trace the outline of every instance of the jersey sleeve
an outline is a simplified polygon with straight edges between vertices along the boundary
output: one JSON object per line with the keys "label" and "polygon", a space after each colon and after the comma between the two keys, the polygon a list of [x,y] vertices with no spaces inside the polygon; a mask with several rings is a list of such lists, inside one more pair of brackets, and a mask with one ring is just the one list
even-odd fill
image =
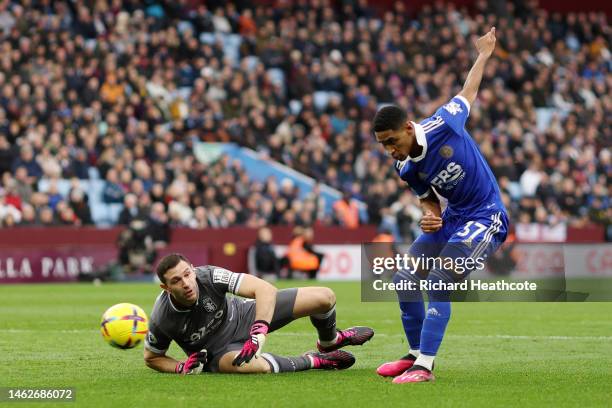
{"label": "jersey sleeve", "polygon": [[244,274],[233,272],[223,268],[214,266],[210,266],[211,280],[212,286],[214,290],[221,294],[224,294],[228,292],[233,294],[237,294]]}
{"label": "jersey sleeve", "polygon": [[169,347],[172,340],[162,332],[157,324],[152,320],[149,323],[148,331],[147,335],[145,339],[145,348],[157,354],[165,354]]}
{"label": "jersey sleeve", "polygon": [[414,168],[408,163],[404,167],[400,168],[396,167],[398,169],[398,173],[401,179],[405,181],[417,196],[420,199],[424,199],[429,195],[430,191],[429,185],[418,177]]}
{"label": "jersey sleeve", "polygon": [[436,115],[441,117],[448,126],[456,133],[463,136],[463,132],[470,110],[470,105],[466,98],[460,95],[456,95],[451,100],[436,111]]}

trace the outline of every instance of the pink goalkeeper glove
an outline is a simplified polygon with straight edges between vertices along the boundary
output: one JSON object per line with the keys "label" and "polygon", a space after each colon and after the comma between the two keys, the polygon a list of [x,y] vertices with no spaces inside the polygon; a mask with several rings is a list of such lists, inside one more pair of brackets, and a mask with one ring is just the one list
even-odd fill
{"label": "pink goalkeeper glove", "polygon": [[207,350],[203,349],[201,351],[196,353],[192,353],[186,360],[178,363],[175,368],[175,372],[182,375],[199,374],[203,371],[204,366],[207,361]]}
{"label": "pink goalkeeper glove", "polygon": [[251,361],[252,357],[257,357],[261,354],[269,328],[269,323],[262,320],[256,320],[251,327],[250,334],[251,338],[246,341],[241,351],[232,362],[232,366],[240,366]]}

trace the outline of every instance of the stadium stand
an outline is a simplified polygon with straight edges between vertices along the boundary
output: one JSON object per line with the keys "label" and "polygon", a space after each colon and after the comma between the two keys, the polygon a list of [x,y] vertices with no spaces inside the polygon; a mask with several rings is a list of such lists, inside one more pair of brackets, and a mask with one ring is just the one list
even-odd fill
{"label": "stadium stand", "polygon": [[[0,5],[0,225],[115,225],[123,214],[147,218],[153,203],[163,203],[170,224],[195,228],[338,223],[321,205],[316,188],[305,200],[296,200],[298,192],[273,178],[255,182],[236,159],[225,156],[210,164],[197,160],[192,151],[196,142],[231,142],[258,151],[262,160],[275,160],[367,204],[367,215],[360,221],[375,224],[403,239],[415,235],[420,214],[417,201],[393,173],[392,162],[374,142],[369,123],[378,106],[394,101],[406,109],[410,117],[425,118],[460,89],[471,56],[467,42],[493,24],[498,28],[499,42],[468,125],[495,173],[514,222],[580,226],[595,223],[610,227],[612,85],[609,25],[605,13],[590,12],[561,14],[540,9],[532,2],[475,2],[475,11],[440,1],[409,13],[402,2],[395,2],[393,11],[380,14],[364,2],[303,1],[241,7],[221,1],[216,9],[192,2],[96,1],[92,9],[75,2],[1,1]],[[124,200],[134,201],[132,209],[124,210]]]}

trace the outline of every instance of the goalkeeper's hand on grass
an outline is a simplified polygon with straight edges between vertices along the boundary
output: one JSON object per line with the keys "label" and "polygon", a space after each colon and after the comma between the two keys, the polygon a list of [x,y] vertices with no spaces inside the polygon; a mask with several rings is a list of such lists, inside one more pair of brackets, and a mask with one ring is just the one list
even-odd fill
{"label": "goalkeeper's hand on grass", "polygon": [[262,320],[258,320],[253,323],[250,332],[250,339],[246,341],[240,353],[235,358],[232,363],[233,366],[240,366],[251,361],[252,358],[260,355],[265,343],[266,336],[269,330],[269,323]]}
{"label": "goalkeeper's hand on grass", "polygon": [[203,349],[199,352],[193,353],[184,361],[178,363],[175,368],[175,372],[182,375],[199,374],[203,371],[204,366],[207,361],[207,350]]}

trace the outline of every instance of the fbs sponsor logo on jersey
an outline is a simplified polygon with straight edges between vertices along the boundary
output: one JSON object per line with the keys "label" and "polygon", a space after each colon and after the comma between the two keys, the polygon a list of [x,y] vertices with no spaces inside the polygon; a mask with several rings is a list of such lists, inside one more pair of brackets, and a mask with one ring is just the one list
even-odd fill
{"label": "fbs sponsor logo on jersey", "polygon": [[207,297],[203,299],[203,308],[204,308],[206,312],[211,313],[215,311],[216,311],[217,307],[215,303],[213,302],[211,298]]}
{"label": "fbs sponsor logo on jersey", "polygon": [[432,179],[431,184],[440,189],[449,190],[456,186],[465,176],[465,172],[460,165],[454,162],[450,162],[445,169],[442,170]]}

